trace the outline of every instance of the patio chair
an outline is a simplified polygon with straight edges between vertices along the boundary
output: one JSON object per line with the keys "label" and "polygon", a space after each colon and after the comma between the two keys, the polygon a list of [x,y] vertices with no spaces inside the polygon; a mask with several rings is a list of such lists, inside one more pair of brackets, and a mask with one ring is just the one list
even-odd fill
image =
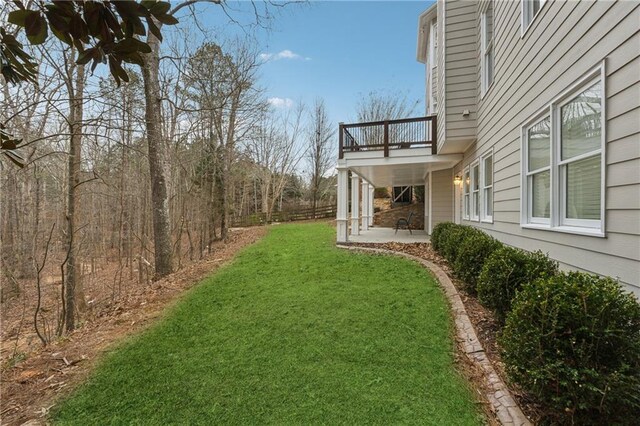
{"label": "patio chair", "polygon": [[414,214],[414,213],[415,212],[411,211],[408,216],[407,218],[399,218],[396,223],[395,228],[395,233],[397,234],[398,229],[400,229],[400,227],[404,227],[405,229],[409,230],[410,234],[412,234],[411,227],[411,221]]}

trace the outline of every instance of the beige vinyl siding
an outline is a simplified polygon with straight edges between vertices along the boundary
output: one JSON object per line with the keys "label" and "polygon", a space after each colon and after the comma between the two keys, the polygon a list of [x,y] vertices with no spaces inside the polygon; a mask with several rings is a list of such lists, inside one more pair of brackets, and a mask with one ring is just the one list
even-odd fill
{"label": "beige vinyl siding", "polygon": [[[478,102],[477,141],[467,150],[462,164],[455,169],[457,173],[491,147],[494,153],[494,224],[473,223],[508,244],[527,249],[540,248],[566,267],[616,277],[640,295],[640,71],[640,2],[585,1],[581,2],[546,2],[522,38],[520,26],[520,3],[496,1],[494,5],[495,15],[495,63],[494,82],[484,98],[480,99],[479,64],[476,72],[475,91]],[[521,125],[548,105],[587,72],[600,64],[605,59],[606,112],[605,239],[543,230],[524,229],[520,225],[521,143]],[[480,41],[478,32],[476,38],[477,52]]]}
{"label": "beige vinyl siding", "polygon": [[[455,0],[445,2],[446,12],[446,51],[445,55],[446,77],[445,99],[446,107],[446,140],[473,140],[476,136],[476,113],[477,109],[476,88],[477,71],[476,28],[477,4],[471,1]],[[469,116],[462,116],[465,110],[469,111]]]}
{"label": "beige vinyl siding", "polygon": [[432,220],[432,225],[433,227],[439,223],[453,220],[453,178],[452,169],[437,171],[431,173],[432,182],[431,183],[431,189],[432,193],[431,198],[433,204],[431,208]]}

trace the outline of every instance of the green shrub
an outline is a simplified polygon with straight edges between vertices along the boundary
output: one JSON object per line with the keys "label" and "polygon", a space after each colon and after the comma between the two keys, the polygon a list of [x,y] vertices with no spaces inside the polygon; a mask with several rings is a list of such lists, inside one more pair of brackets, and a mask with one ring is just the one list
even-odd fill
{"label": "green shrub", "polygon": [[479,277],[477,287],[478,297],[481,303],[493,311],[496,319],[503,324],[507,314],[510,310],[512,301],[517,291],[525,284],[541,278],[547,278],[558,273],[558,264],[540,251],[530,252],[506,246],[502,246],[492,253],[486,260]]}
{"label": "green shrub", "polygon": [[455,262],[462,244],[470,235],[476,235],[482,232],[471,227],[462,225],[455,225],[443,232],[443,236],[440,243],[441,248],[440,253],[452,266]]}
{"label": "green shrub", "polygon": [[443,247],[443,243],[448,234],[454,227],[459,226],[451,222],[441,222],[434,226],[430,238],[431,243],[432,247],[436,252],[440,253]]}
{"label": "green shrub", "polygon": [[504,359],[510,378],[539,399],[547,408],[553,422],[579,424],[610,424],[618,422],[629,424],[637,422],[640,412],[640,305],[633,295],[624,292],[616,282],[609,278],[601,278],[588,274],[575,272],[558,275],[523,286],[516,296],[499,341],[504,351]]}
{"label": "green shrub", "polygon": [[475,294],[478,278],[486,260],[491,254],[502,246],[500,242],[481,231],[475,231],[467,234],[460,245],[453,263],[453,268],[456,275],[463,281],[466,288],[471,294]]}

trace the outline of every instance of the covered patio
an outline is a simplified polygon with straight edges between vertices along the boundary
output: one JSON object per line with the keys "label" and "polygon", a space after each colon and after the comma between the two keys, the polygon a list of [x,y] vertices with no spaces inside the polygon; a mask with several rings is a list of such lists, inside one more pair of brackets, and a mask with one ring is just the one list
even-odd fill
{"label": "covered patio", "polygon": [[429,237],[426,231],[422,230],[412,230],[410,234],[409,230],[401,229],[396,233],[394,229],[390,228],[370,227],[365,231],[361,230],[359,234],[350,236],[349,241],[351,243],[386,243],[390,242],[407,243],[424,243],[429,242]]}
{"label": "covered patio", "polygon": [[[436,121],[434,116],[416,118],[352,124],[339,124],[339,148],[337,194],[337,243],[359,242],[427,242],[429,233],[433,226],[441,220],[453,220],[453,182],[452,167],[463,159],[461,154],[436,154]],[[410,233],[406,230],[395,231],[390,228],[373,228],[373,201],[375,188],[401,186],[419,186],[425,185],[424,214],[425,229]]]}

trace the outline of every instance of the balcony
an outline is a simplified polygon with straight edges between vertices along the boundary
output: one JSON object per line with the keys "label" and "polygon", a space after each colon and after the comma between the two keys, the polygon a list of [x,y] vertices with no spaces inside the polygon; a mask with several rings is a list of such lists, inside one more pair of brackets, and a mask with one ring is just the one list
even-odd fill
{"label": "balcony", "polygon": [[339,125],[339,158],[344,159],[344,153],[368,151],[382,151],[385,158],[389,156],[390,150],[421,148],[430,148],[432,156],[437,153],[437,123],[436,116],[423,117],[380,121]]}

